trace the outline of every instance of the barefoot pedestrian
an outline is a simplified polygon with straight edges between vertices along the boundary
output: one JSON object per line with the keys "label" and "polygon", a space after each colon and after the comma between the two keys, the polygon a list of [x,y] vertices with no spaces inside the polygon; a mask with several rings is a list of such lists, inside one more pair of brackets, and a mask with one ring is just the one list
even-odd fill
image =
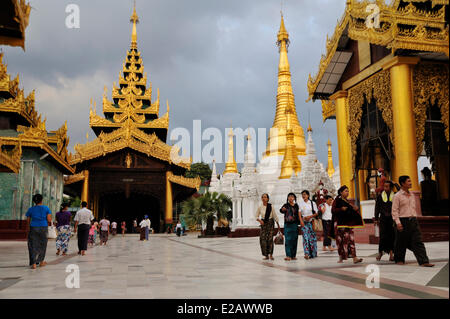
{"label": "barefoot pedestrian", "polygon": [[355,264],[362,262],[363,259],[357,257],[353,228],[360,228],[364,227],[364,222],[358,208],[348,202],[349,191],[348,187],[344,185],[338,191],[338,195],[333,203],[332,210],[332,218],[334,227],[331,228],[330,232],[330,236],[336,239],[336,243],[338,247],[339,259],[338,263],[341,263],[351,255]]}
{"label": "barefoot pedestrian", "polygon": [[280,231],[280,227],[278,217],[273,206],[269,201],[269,195],[265,193],[261,197],[262,204],[258,208],[256,214],[256,219],[260,224],[261,229],[260,232],[260,244],[262,255],[264,256],[263,260],[274,260],[273,256],[274,244],[273,233],[274,235],[274,223],[275,221],[278,227],[278,231]]}
{"label": "barefoot pedestrian", "polygon": [[48,240],[47,236],[48,232],[48,227],[52,222],[52,213],[48,207],[42,204],[43,198],[42,194],[35,194],[33,197],[33,201],[35,205],[29,208],[26,214],[27,220],[30,227],[28,235],[29,264],[32,269],[36,269],[36,265],[42,267],[48,264],[44,261],[45,257]]}
{"label": "barefoot pedestrian", "polygon": [[284,204],[280,210],[281,213],[284,214],[284,224],[285,246],[286,257],[285,258],[286,261],[294,260],[298,259],[296,257],[298,243],[299,227],[299,223],[303,228],[305,225],[299,210],[299,207],[296,201],[296,195],[293,193],[289,193],[287,199],[287,203]]}
{"label": "barefoot pedestrian", "polygon": [[94,218],[91,210],[87,209],[87,202],[83,201],[82,204],[82,208],[76,214],[74,218],[75,224],[75,228],[74,232],[78,234],[78,254],[84,256],[86,252],[88,243],[89,231],[91,227],[91,223]]}
{"label": "barefoot pedestrian", "polygon": [[322,212],[323,235],[323,251],[327,251],[327,247],[330,251],[334,251],[334,248],[332,246],[332,241],[330,237],[328,236],[330,228],[332,227],[332,207],[333,199],[330,195],[326,195],[325,198],[326,202],[321,206]]}
{"label": "barefoot pedestrian", "polygon": [[108,217],[105,218],[104,218],[99,222],[100,228],[100,247],[103,243],[105,246],[108,240],[109,230],[110,222],[108,219]]}
{"label": "barefoot pedestrian", "polygon": [[377,261],[381,260],[384,253],[388,253],[390,256],[389,260],[394,262],[394,256],[393,252],[394,246],[395,234],[394,223],[392,217],[392,207],[394,195],[393,187],[393,183],[390,181],[385,181],[383,187],[383,191],[378,195],[376,199],[375,210],[375,215],[374,219],[375,225],[379,226],[380,231],[379,236],[379,252],[376,258]]}
{"label": "barefoot pedestrian", "polygon": [[408,190],[412,188],[412,183],[409,176],[400,176],[399,181],[401,188],[399,192],[395,194],[392,207],[392,217],[396,224],[396,237],[394,251],[394,259],[397,264],[403,265],[405,261],[406,248],[410,249],[414,254],[420,266],[425,267],[432,267],[435,265],[430,263],[422,239],[421,233],[418,222],[416,218],[416,202],[415,195]]}
{"label": "barefoot pedestrian", "polygon": [[70,223],[72,215],[68,209],[69,205],[67,204],[62,204],[60,212],[56,213],[55,217],[57,224],[57,230],[58,234],[56,240],[56,248],[57,250],[56,255],[59,255],[62,251],[62,255],[65,256],[68,250],[68,246],[71,234]]}
{"label": "barefoot pedestrian", "polygon": [[315,203],[309,199],[310,194],[308,190],[304,190],[301,194],[302,194],[302,199],[299,203],[299,208],[305,225],[301,228],[302,232],[303,242],[304,258],[308,259],[317,257],[317,241],[316,234],[313,229],[312,224],[312,220],[318,216],[318,211],[317,207]]}

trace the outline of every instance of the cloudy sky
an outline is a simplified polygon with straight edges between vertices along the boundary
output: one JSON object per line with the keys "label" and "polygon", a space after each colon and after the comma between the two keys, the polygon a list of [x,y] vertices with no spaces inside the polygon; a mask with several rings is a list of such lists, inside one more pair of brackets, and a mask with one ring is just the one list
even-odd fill
{"label": "cloudy sky", "polygon": [[[180,126],[192,131],[193,120],[202,120],[202,129],[215,126],[222,131],[232,123],[233,127],[270,128],[274,118],[277,81],[278,51],[275,43],[280,21],[281,0],[137,0],[136,4],[140,22],[138,26],[138,45],[144,61],[144,66],[156,98],[156,88],[160,88],[161,98],[160,116],[166,111],[165,101],[170,100],[170,131]],[[70,139],[70,152],[76,143],[85,143],[87,131],[91,141],[95,136],[89,128],[89,102],[92,97],[97,103],[97,110],[101,109],[103,89],[106,84],[110,98],[112,83],[117,80],[130,42],[131,26],[129,19],[132,12],[133,0],[29,0],[32,7],[29,26],[26,31],[26,52],[20,48],[2,47],[10,75],[20,74],[21,84],[26,93],[36,88],[36,109],[46,117],[48,130],[58,129],[67,119]],[[306,131],[309,113],[319,160],[326,166],[327,154],[326,143],[329,136],[333,145],[333,161],[338,166],[338,159],[335,121],[322,122],[320,101],[306,103],[308,73],[316,74],[321,54],[325,53],[326,33],[331,35],[344,10],[346,0],[282,0],[286,27],[290,35],[289,55],[296,106],[300,122]],[[80,29],[66,28],[66,6],[72,3],[80,7]]]}

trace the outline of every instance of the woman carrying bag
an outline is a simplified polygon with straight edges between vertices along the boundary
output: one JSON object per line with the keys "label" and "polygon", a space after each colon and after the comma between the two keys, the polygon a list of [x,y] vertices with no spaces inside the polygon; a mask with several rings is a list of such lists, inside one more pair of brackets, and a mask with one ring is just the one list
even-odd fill
{"label": "woman carrying bag", "polygon": [[263,194],[261,198],[263,204],[259,206],[256,213],[256,219],[260,224],[261,229],[260,234],[260,244],[262,255],[264,256],[263,260],[274,260],[273,255],[274,245],[273,238],[274,226],[274,222],[276,222],[278,227],[278,232],[280,232],[280,228],[278,218],[272,204],[269,203],[269,194]]}
{"label": "woman carrying bag", "polygon": [[302,218],[300,213],[298,204],[296,202],[296,195],[293,193],[289,193],[287,199],[287,203],[283,205],[280,211],[284,216],[284,223],[285,245],[286,256],[284,260],[288,261],[297,259],[296,257],[298,241],[299,229],[298,230],[299,223],[303,228],[305,225]]}
{"label": "woman carrying bag", "polygon": [[303,242],[304,258],[308,259],[317,257],[317,240],[315,231],[313,229],[313,219],[318,217],[318,212],[316,204],[313,201],[309,200],[310,193],[305,189],[302,193],[302,199],[299,204],[301,214],[304,222],[304,226],[300,229],[302,230]]}

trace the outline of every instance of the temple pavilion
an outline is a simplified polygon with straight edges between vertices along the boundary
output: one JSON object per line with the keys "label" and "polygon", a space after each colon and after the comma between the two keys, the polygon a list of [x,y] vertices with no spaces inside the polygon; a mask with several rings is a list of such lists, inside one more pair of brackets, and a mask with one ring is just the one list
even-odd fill
{"label": "temple pavilion", "polygon": [[178,156],[179,149],[166,143],[169,120],[169,105],[167,101],[167,111],[163,116],[159,116],[160,106],[160,98],[158,89],[156,99],[152,101],[152,85],[147,86],[147,75],[144,71],[143,60],[137,46],[137,33],[136,26],[139,21],[135,7],[131,19],[132,27],[131,44],[124,61],[118,85],[113,84],[111,101],[107,96],[106,87],[103,97],[103,116],[97,114],[95,103],[91,103],[89,123],[97,138],[83,145],[77,144],[70,162],[75,168],[75,174],[67,177],[65,183],[66,194],[81,195],[81,199],[87,202],[97,218],[108,217],[117,222],[126,221],[129,226],[134,218],[142,219],[145,214],[149,215],[153,228],[157,231],[163,231],[163,225],[170,225],[173,221],[174,204],[184,200],[196,192],[200,186],[200,178],[187,178],[183,176],[190,167],[191,159],[182,158]]}
{"label": "temple pavilion", "polygon": [[[432,196],[435,204],[430,211],[430,206],[423,206],[420,212],[428,209],[428,215],[448,215],[449,179],[449,0],[394,0],[389,3],[385,1],[347,1],[344,14],[338,22],[333,35],[327,39],[326,54],[322,56],[316,75],[310,76],[307,85],[309,99],[322,101],[323,121],[336,119],[339,153],[340,183],[349,186],[351,197],[361,204],[364,218],[373,217],[373,207],[369,200],[370,190],[367,180],[376,175],[376,170],[383,168],[387,177],[397,183],[400,175],[409,175],[413,183],[413,190],[419,201]],[[431,163],[432,179],[426,185],[419,182],[418,160],[421,156]]]}
{"label": "temple pavilion", "polygon": [[67,149],[69,141],[67,134],[67,122],[56,131],[47,131],[45,122],[35,109],[35,92],[33,91],[25,97],[24,90],[20,88],[19,75],[13,80],[7,72],[7,65],[3,63],[3,53],[0,53],[0,239],[7,239],[26,238],[27,225],[25,219],[25,214],[28,208],[32,206],[32,195],[39,193],[44,197],[43,203],[49,207],[53,213],[58,211],[63,199],[64,175],[74,173],[74,169],[69,165],[69,155]]}

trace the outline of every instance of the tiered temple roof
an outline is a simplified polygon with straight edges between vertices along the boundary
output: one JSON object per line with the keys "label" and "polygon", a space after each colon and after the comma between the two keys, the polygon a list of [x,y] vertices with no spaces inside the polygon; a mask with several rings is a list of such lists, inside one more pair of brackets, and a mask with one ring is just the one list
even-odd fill
{"label": "tiered temple roof", "polygon": [[[398,51],[428,59],[439,60],[446,60],[449,56],[449,28],[446,13],[449,4],[449,0],[392,0],[390,4],[386,4],[384,0],[369,1],[348,0],[343,17],[339,20],[332,37],[327,39],[326,46],[326,54],[322,55],[317,75],[313,77],[309,75],[308,84],[309,100],[322,99],[323,119],[334,118],[334,104],[325,100],[336,91],[342,75],[350,60],[352,53],[346,52],[345,47],[349,39],[357,41],[362,41],[385,48],[394,54]],[[373,27],[365,21],[369,14],[366,10],[367,6],[377,4],[379,11],[379,27]]]}
{"label": "tiered temple roof", "polygon": [[36,148],[49,154],[52,161],[59,166],[64,173],[73,173],[73,169],[69,164],[70,156],[67,150],[69,139],[67,136],[67,122],[59,130],[47,132],[45,122],[35,110],[35,95],[33,90],[25,99],[24,90],[19,88],[19,75],[13,81],[7,71],[7,65],[2,63],[3,53],[0,53],[0,171],[8,171],[18,173],[20,169],[20,160],[23,147]]}
{"label": "tiered temple roof", "polygon": [[[193,159],[189,158],[182,158],[178,155],[179,148],[165,143],[169,124],[169,106],[167,101],[167,111],[163,116],[159,117],[160,98],[158,89],[156,101],[152,102],[152,86],[147,87],[147,75],[144,70],[141,54],[137,48],[137,38],[136,25],[139,20],[134,7],[131,18],[132,26],[131,44],[122,67],[122,72],[119,76],[119,87],[114,82],[112,92],[112,101],[106,97],[106,87],[103,99],[103,109],[104,117],[97,115],[95,105],[91,101],[90,120],[90,126],[97,136],[96,139],[83,145],[77,144],[75,148],[76,153],[72,156],[71,164],[75,165],[128,148],[188,170]],[[181,185],[198,189],[201,182],[199,178],[195,179],[186,178],[182,176],[170,175],[168,180]],[[74,176],[74,181],[83,178]]]}
{"label": "tiered temple roof", "polygon": [[166,140],[169,121],[169,106],[167,101],[167,111],[162,117],[158,117],[160,104],[159,88],[157,91],[157,99],[152,103],[152,84],[147,89],[147,75],[144,71],[144,67],[140,52],[137,48],[137,40],[136,25],[139,21],[138,17],[134,8],[131,20],[133,27],[131,44],[122,67],[122,74],[119,74],[119,87],[114,82],[112,92],[112,101],[107,98],[107,91],[106,86],[103,98],[103,109],[104,117],[97,115],[95,105],[93,110],[91,104],[90,117],[90,126],[98,137],[101,132],[108,133],[126,125],[131,124],[149,134],[154,133],[163,141]]}
{"label": "tiered temple roof", "polygon": [[25,0],[2,0],[0,3],[0,45],[21,46],[24,50],[25,34],[26,26],[28,26],[31,7]]}

